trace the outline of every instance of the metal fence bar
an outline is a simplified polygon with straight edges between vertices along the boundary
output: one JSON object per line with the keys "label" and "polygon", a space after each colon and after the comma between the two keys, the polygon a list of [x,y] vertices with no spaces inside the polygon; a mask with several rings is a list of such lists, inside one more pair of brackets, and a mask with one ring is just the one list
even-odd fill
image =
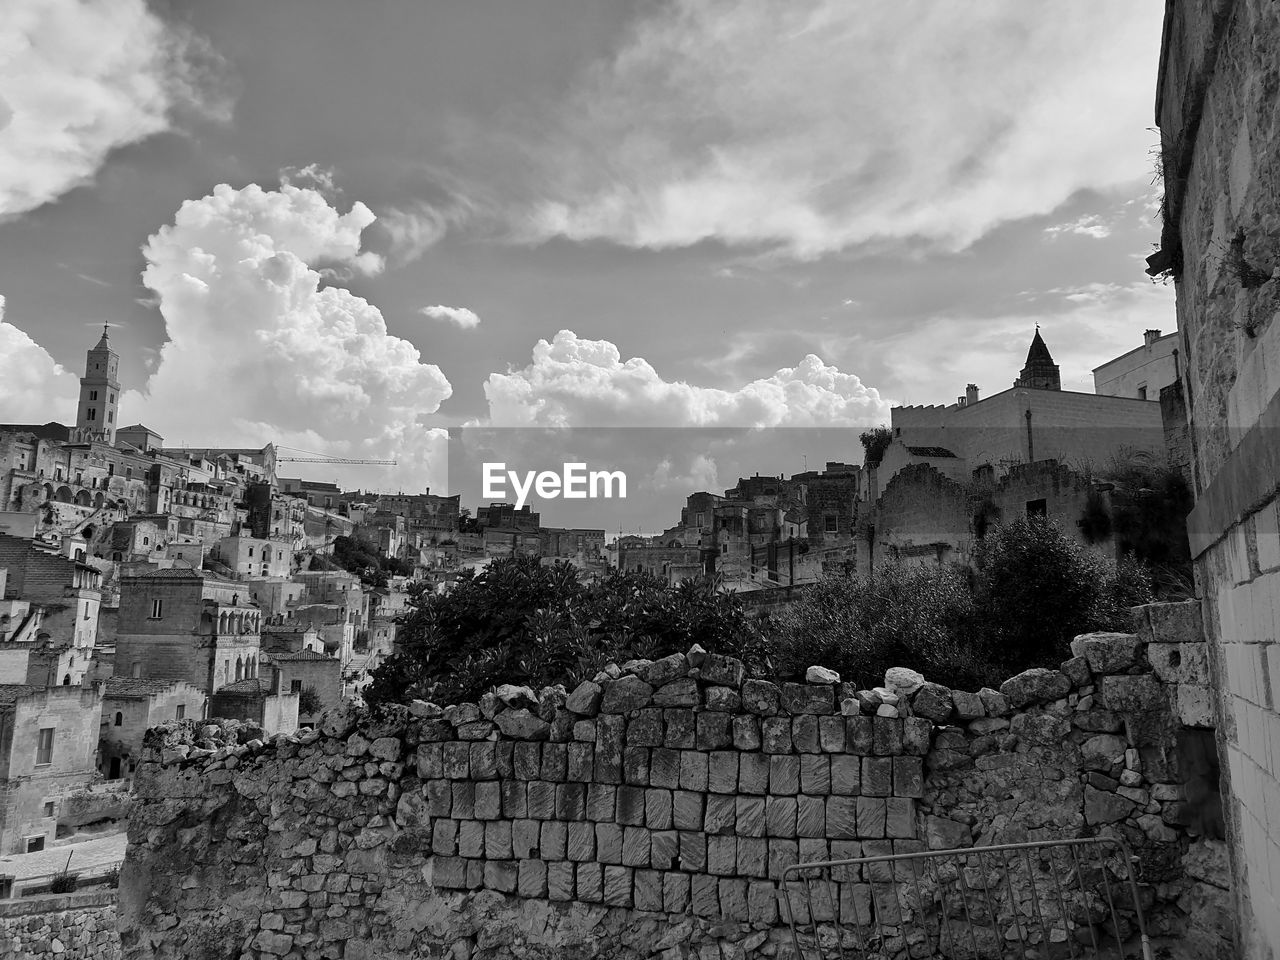
{"label": "metal fence bar", "polygon": [[[1100,940],[1095,906],[1105,902],[1120,959],[1127,957],[1119,909],[1131,913],[1143,960],[1153,960],[1143,912],[1134,857],[1121,837],[1093,837],[880,855],[796,864],[783,868],[781,887],[795,955],[802,960],[850,957],[850,947],[860,959],[928,956],[937,960],[983,960],[1016,956],[1008,952],[1016,936],[1020,956],[1104,957],[1104,943]],[[1115,880],[1128,889],[1130,903],[1118,905],[1106,853],[1113,852],[1125,869]],[[869,917],[858,909],[859,876],[867,882]],[[1084,940],[1073,933],[1073,917],[1088,925],[1092,954]],[[1001,925],[1001,885],[1006,893],[1011,931]],[[1020,867],[1027,871],[1022,900],[1013,880]],[[1102,876],[1091,878],[1086,874],[1095,857]],[[839,881],[850,880],[847,905],[842,898]],[[828,922],[833,939],[833,954],[824,945]],[[826,893],[826,906],[817,902],[815,890]],[[811,938],[812,953],[802,948],[802,940]],[[1065,944],[1053,942],[1059,928]],[[798,895],[806,899],[804,905],[791,902]],[[1065,883],[1058,860],[1068,870]],[[1037,947],[1035,927],[1041,939]]]}

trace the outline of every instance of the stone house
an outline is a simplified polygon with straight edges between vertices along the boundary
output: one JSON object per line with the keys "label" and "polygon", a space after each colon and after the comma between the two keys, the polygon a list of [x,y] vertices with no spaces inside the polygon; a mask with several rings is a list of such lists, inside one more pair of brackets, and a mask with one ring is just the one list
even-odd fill
{"label": "stone house", "polygon": [[289,540],[275,537],[269,538],[254,537],[241,533],[221,539],[217,546],[217,557],[239,577],[250,578],[283,578],[289,575],[292,563],[292,549]]}
{"label": "stone house", "polygon": [[1163,388],[1177,382],[1179,377],[1179,336],[1177,332],[1163,335],[1159,329],[1145,330],[1143,344],[1093,369],[1095,393],[1100,395],[1128,397],[1146,400],[1158,399]]}
{"label": "stone house", "polygon": [[81,687],[45,687],[17,684],[4,684],[0,686],[0,853],[9,854],[41,850],[55,838],[61,796],[87,786],[95,777],[98,729],[103,693],[101,686]]}
{"label": "stone house", "polygon": [[310,650],[295,651],[267,651],[263,653],[264,662],[274,667],[278,674],[280,691],[301,695],[304,690],[314,691],[319,705],[318,709],[303,713],[303,705],[299,702],[298,724],[302,726],[313,726],[323,711],[342,702],[343,698],[342,665],[336,658]]}
{"label": "stone house", "polygon": [[142,750],[143,736],[147,729],[166,721],[203,718],[206,714],[207,698],[203,691],[184,681],[122,677],[112,677],[104,682],[100,723],[97,767],[100,774],[108,780],[131,779]]}
{"label": "stone house", "polygon": [[281,691],[279,687],[279,675],[273,670],[273,678],[269,680],[261,677],[248,678],[222,687],[210,698],[209,714],[211,718],[246,721],[259,724],[268,736],[291,733],[297,730],[300,694]]}
{"label": "stone house", "polygon": [[1280,10],[1260,0],[1170,0],[1166,6],[1155,108],[1160,133],[1164,197],[1161,248],[1148,259],[1148,273],[1175,280],[1181,379],[1187,415],[1196,503],[1188,524],[1217,694],[1219,756],[1223,757],[1227,829],[1241,934],[1237,955],[1250,960],[1272,957],[1280,940],[1280,651],[1276,625],[1280,609],[1280,447],[1275,434],[1280,415],[1280,181],[1280,127],[1276,123],[1275,91],[1280,81]]}
{"label": "stone house", "polygon": [[205,571],[173,567],[120,576],[121,595],[116,634],[115,676],[184,681],[209,695],[229,683],[256,676],[260,653],[261,612],[251,599],[245,584],[219,578]]}

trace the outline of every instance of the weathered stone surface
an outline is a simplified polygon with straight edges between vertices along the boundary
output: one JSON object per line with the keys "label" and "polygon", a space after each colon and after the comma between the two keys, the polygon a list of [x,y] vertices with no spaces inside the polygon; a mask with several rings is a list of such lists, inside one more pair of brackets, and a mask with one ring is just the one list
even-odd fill
{"label": "weathered stone surface", "polygon": [[909,696],[917,691],[926,681],[924,675],[913,669],[905,667],[892,667],[885,672],[884,687],[894,690],[901,696]]}
{"label": "weathered stone surface", "polygon": [[1109,824],[1122,820],[1134,811],[1133,803],[1115,794],[1099,790],[1087,784],[1084,788],[1084,815],[1086,822],[1092,825]]}
{"label": "weathered stone surface", "polygon": [[651,686],[635,675],[622,677],[605,685],[599,711],[608,714],[626,714],[650,704],[654,690]]}
{"label": "weathered stone surface", "polygon": [[782,685],[781,701],[782,709],[791,714],[802,714],[823,715],[835,713],[835,701],[833,687],[829,685],[820,685],[787,683]]}
{"label": "weathered stone surface", "polygon": [[524,708],[503,710],[495,716],[495,722],[504,735],[515,738],[533,740],[546,740],[550,732],[550,724]]}
{"label": "weathered stone surface", "polygon": [[599,710],[603,693],[601,685],[593,681],[583,681],[574,690],[565,702],[565,706],[574,713],[585,716],[594,716]]}
{"label": "weathered stone surface", "polygon": [[640,678],[655,688],[662,686],[686,675],[690,665],[686,655],[677,653],[651,662],[639,672]]}
{"label": "weathered stone surface", "polygon": [[745,667],[742,661],[737,658],[715,654],[708,654],[699,668],[701,680],[706,683],[737,688],[742,685],[745,674]]}
{"label": "weathered stone surface", "polygon": [[806,683],[813,684],[835,684],[840,682],[840,675],[835,671],[825,667],[815,665],[808,668],[805,677]]}
{"label": "weathered stone surface", "polygon": [[683,707],[687,708],[697,706],[699,701],[698,690],[696,681],[690,678],[679,678],[670,681],[659,687],[654,693],[653,702],[659,707]]}
{"label": "weathered stone surface", "polygon": [[[1031,668],[1002,683],[999,693],[1005,697],[1012,708],[1018,709],[1032,703],[1052,701],[1066,696],[1071,688],[1071,683],[1060,671],[1041,668]],[[999,712],[988,709],[988,714],[996,716],[1004,711]]]}
{"label": "weathered stone surface", "polygon": [[[1079,636],[1073,642],[1073,653],[1086,659],[1089,667],[1094,673],[1101,674],[1120,673],[1136,665],[1142,649],[1142,642],[1136,635],[1124,633],[1093,633]],[[1077,646],[1080,652],[1076,654]]]}
{"label": "weathered stone surface", "polygon": [[950,689],[937,683],[925,682],[916,691],[911,700],[912,711],[917,716],[923,717],[937,723],[943,723],[950,719],[953,709],[952,694]]}
{"label": "weathered stone surface", "polygon": [[976,693],[956,690],[952,690],[951,695],[956,718],[961,721],[968,721],[984,717],[986,712],[980,696]]}

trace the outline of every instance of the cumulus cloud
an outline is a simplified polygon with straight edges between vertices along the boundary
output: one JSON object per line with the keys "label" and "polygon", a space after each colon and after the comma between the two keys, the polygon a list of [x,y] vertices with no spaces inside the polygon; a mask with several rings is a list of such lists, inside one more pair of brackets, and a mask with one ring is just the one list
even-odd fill
{"label": "cumulus cloud", "polygon": [[398,459],[398,468],[384,471],[378,481],[419,490],[444,468],[435,462],[442,436],[425,422],[452,390],[440,368],[424,362],[415,346],[390,334],[376,306],[340,287],[323,285],[319,263],[370,272],[378,261],[361,248],[361,232],[373,222],[373,214],[360,202],[341,214],[317,191],[287,184],[272,192],[253,184],[237,190],[224,183],[202,199],[185,202],[172,222],[151,237],[145,247],[144,284],[156,294],[169,338],[144,393],[122,397],[122,416],[143,418],[171,442],[254,445],[273,440],[339,457]]}
{"label": "cumulus cloud", "polygon": [[33,210],[91,179],[111,150],[168,129],[175,111],[193,107],[220,120],[229,115],[230,103],[218,82],[219,58],[192,33],[168,26],[138,0],[9,0],[0,21],[0,219]]}
{"label": "cumulus cloud", "polygon": [[55,361],[51,355],[27,334],[4,319],[4,298],[0,296],[0,422],[19,423],[44,423],[52,419],[74,420],[79,391],[78,378]]}
{"label": "cumulus cloud", "polygon": [[419,312],[432,319],[455,325],[463,329],[472,329],[480,325],[480,319],[477,314],[468,308],[439,305],[422,307]]}
{"label": "cumulus cloud", "polygon": [[1085,236],[1094,239],[1104,239],[1111,235],[1112,228],[1103,218],[1097,215],[1089,214],[1068,223],[1053,225],[1045,228],[1045,232],[1053,236],[1064,234],[1071,234]]}
{"label": "cumulus cloud", "polygon": [[570,330],[560,330],[551,341],[540,340],[534,345],[531,364],[505,374],[491,373],[485,386],[492,424],[502,426],[570,426],[593,427],[628,426],[685,427],[827,427],[874,423],[887,416],[888,405],[874,388],[865,387],[856,375],[844,373],[811,354],[795,365],[731,391],[666,380],[643,358],[621,359],[620,351],[611,341],[582,339]]}
{"label": "cumulus cloud", "polygon": [[962,248],[1004,221],[1049,212],[1079,189],[1131,181],[1146,174],[1150,101],[1150,64],[1156,60],[1163,6],[1155,0],[1117,4],[1096,0],[1064,6],[1053,18],[1021,0],[995,0],[975,6],[909,0],[891,4],[852,4],[839,0],[800,0],[783,4],[745,4],[729,0],[674,0],[640,20],[616,55],[589,73],[543,133],[518,134],[541,169],[540,194],[519,227],[524,239],[603,239],[637,247],[678,247],[712,239],[729,244],[764,245],[806,258],[873,240],[923,238],[948,249]]}

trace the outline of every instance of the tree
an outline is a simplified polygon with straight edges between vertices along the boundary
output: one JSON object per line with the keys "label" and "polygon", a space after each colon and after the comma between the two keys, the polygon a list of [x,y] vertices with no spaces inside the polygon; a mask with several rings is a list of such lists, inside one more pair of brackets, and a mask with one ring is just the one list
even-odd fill
{"label": "tree", "polygon": [[893,433],[890,427],[882,425],[862,433],[859,438],[865,452],[865,463],[868,468],[878,467],[893,440]]}
{"label": "tree", "polygon": [[299,693],[299,715],[308,716],[318,713],[322,710],[322,704],[321,699],[316,689],[312,686],[304,686]]}

